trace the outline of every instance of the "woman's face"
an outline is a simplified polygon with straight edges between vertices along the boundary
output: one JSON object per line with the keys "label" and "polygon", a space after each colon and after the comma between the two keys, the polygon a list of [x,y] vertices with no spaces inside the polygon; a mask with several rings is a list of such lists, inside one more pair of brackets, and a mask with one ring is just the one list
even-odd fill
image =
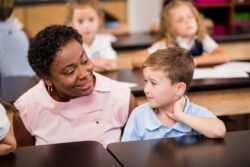
{"label": "woman's face", "polygon": [[72,40],[65,45],[66,46],[61,47],[59,51],[57,51],[53,62],[50,67],[50,71],[51,75],[45,83],[51,82],[53,86],[53,90],[51,96],[55,99],[59,101],[67,101],[70,99],[82,96],[86,96],[92,93],[94,88],[95,82],[93,74],[94,66],[88,58],[84,50],[80,44],[76,40]]}

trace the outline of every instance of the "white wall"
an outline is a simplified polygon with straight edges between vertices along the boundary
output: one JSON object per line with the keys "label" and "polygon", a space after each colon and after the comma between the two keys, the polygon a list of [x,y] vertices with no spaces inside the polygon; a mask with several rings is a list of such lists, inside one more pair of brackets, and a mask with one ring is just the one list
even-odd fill
{"label": "white wall", "polygon": [[160,15],[162,7],[162,0],[127,0],[127,8],[128,24],[130,29],[132,33],[137,32],[145,32],[150,30],[150,25],[155,22],[156,19],[160,17]]}

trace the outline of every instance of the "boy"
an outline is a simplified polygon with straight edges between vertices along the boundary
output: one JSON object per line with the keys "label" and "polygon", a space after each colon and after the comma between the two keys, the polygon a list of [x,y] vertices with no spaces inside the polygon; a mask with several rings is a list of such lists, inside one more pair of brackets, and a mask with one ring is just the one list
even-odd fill
{"label": "boy", "polygon": [[128,141],[152,139],[170,137],[176,137],[186,135],[196,135],[201,134],[211,138],[220,138],[224,137],[226,131],[224,123],[206,109],[202,107],[189,102],[188,98],[185,94],[189,86],[193,76],[194,68],[194,62],[191,53],[185,49],[178,47],[169,47],[171,48],[156,51],[148,57],[142,65],[145,84],[144,91],[148,101],[148,103],[139,106],[132,112],[125,128],[124,134],[121,141]]}
{"label": "boy", "polygon": [[[16,141],[14,137],[12,122],[13,113],[18,111],[11,105],[7,103],[0,100],[0,156],[5,155],[15,150],[16,146]],[[7,113],[6,115],[6,110],[8,110]],[[8,113],[8,117],[7,115]],[[10,122],[9,120],[10,118]]]}

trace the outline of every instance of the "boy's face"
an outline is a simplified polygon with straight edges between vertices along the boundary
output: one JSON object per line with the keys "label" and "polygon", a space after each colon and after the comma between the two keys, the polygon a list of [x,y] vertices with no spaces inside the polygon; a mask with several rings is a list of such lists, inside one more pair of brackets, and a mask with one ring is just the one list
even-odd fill
{"label": "boy's face", "polygon": [[176,87],[177,84],[172,84],[170,79],[168,78],[167,73],[159,70],[154,70],[150,67],[147,67],[143,69],[143,73],[145,85],[144,90],[146,96],[149,104],[152,108],[163,108],[171,106],[175,101],[179,98],[176,91],[177,88]]}
{"label": "boy's face", "polygon": [[83,42],[87,44],[91,43],[93,40],[95,35],[98,31],[101,23],[100,24],[100,19],[96,10],[92,7],[88,5],[87,6],[83,6],[79,8],[74,9],[73,13],[72,24],[74,28],[78,30],[78,32],[82,35],[83,39]]}
{"label": "boy's face", "polygon": [[188,6],[184,5],[183,5],[175,8],[170,11],[171,24],[173,32],[178,36],[182,37],[183,38],[190,38],[194,35],[195,35],[198,29],[198,26],[195,18],[192,12]]}

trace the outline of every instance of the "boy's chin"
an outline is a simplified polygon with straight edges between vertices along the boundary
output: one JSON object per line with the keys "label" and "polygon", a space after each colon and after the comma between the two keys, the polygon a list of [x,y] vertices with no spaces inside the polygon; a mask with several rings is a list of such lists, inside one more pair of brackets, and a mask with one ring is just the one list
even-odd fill
{"label": "boy's chin", "polygon": [[149,106],[152,108],[157,108],[160,107],[156,104],[152,102],[148,101]]}

